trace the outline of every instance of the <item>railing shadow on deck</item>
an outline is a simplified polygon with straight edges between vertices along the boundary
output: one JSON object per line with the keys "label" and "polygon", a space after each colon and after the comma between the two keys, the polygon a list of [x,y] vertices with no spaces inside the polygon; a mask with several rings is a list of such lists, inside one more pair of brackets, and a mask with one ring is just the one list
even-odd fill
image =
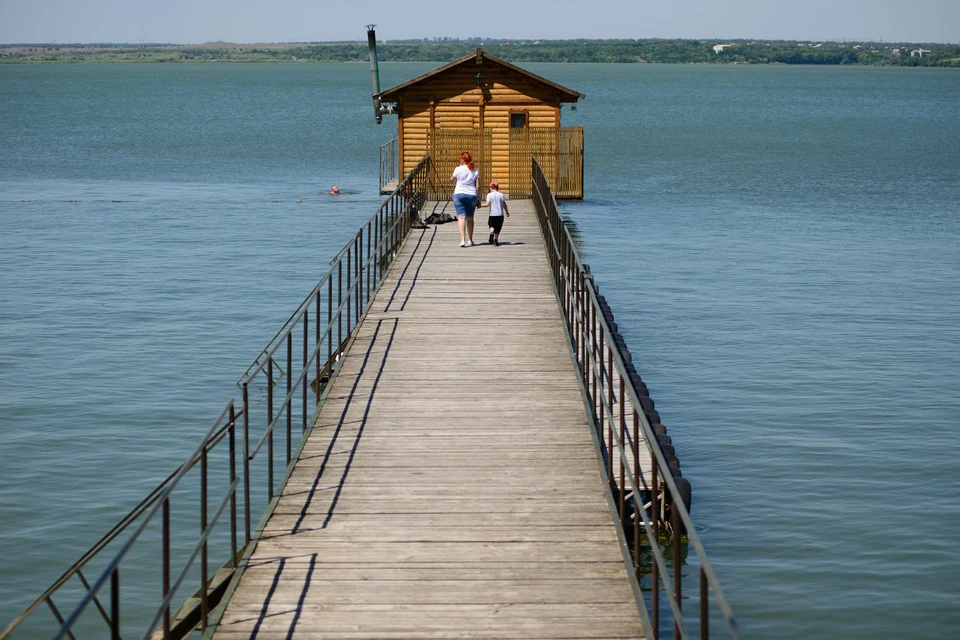
{"label": "railing shadow on deck", "polygon": [[[650,629],[654,638],[660,637],[660,595],[666,595],[675,638],[691,638],[682,609],[682,550],[685,535],[699,565],[698,611],[695,617],[701,639],[709,638],[711,618],[721,617],[730,638],[741,638],[740,630],[689,515],[689,484],[664,450],[669,439],[657,413],[605,300],[594,282],[589,267],[581,261],[577,245],[559,213],[556,200],[541,166],[532,158],[533,200],[546,248],[555,287],[594,430],[595,443],[601,456],[615,515],[624,541],[629,542],[633,558],[625,558],[633,567],[641,586],[643,602],[641,613],[645,629]],[[642,456],[649,456],[651,472],[645,474],[640,462]],[[664,555],[667,546],[672,552],[672,578]]]}
{"label": "railing shadow on deck", "polygon": [[[96,637],[183,638],[197,628],[205,630],[220,614],[254,545],[255,513],[270,513],[293,467],[331,382],[339,372],[339,363],[427,199],[431,164],[428,155],[411,171],[347,245],[334,258],[327,272],[238,381],[242,396],[238,412],[232,399],[187,459],[86,552],[35,601],[0,632],[0,640],[16,637]],[[157,584],[160,596],[147,592],[146,584]],[[197,590],[189,597],[182,595],[191,584]],[[219,496],[217,506],[211,510],[211,495]],[[121,575],[134,576],[127,587]],[[51,615],[41,616],[44,604]],[[277,466],[283,470],[278,481]]]}

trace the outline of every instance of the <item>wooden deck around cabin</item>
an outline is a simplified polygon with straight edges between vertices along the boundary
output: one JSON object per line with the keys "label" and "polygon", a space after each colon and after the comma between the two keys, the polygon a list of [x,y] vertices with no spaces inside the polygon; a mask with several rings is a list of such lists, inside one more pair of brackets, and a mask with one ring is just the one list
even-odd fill
{"label": "wooden deck around cabin", "polygon": [[396,178],[392,178],[383,185],[380,189],[380,195],[390,195],[395,191],[399,184],[399,180]]}
{"label": "wooden deck around cabin", "polygon": [[456,223],[413,230],[360,328],[296,466],[214,633],[220,638],[643,638],[639,613],[612,518],[531,200],[508,201],[512,216],[506,220],[499,248],[487,244],[486,210],[478,210],[474,247],[460,248]]}

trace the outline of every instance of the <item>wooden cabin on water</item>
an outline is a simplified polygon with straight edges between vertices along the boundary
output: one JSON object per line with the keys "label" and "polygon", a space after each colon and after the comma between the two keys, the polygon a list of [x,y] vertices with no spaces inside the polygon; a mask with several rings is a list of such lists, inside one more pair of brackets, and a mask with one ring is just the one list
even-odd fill
{"label": "wooden cabin on water", "polygon": [[501,190],[511,198],[530,198],[531,194],[531,153],[543,167],[559,199],[583,199],[583,127],[561,127],[561,104],[576,103],[583,95],[495,57],[478,48],[476,52],[425,74],[376,94],[374,98],[398,116],[397,147],[399,175],[404,177],[428,152],[433,160],[433,187],[437,197],[450,198],[453,190],[448,180],[462,151],[470,151],[480,171],[484,196],[490,181],[498,181]]}

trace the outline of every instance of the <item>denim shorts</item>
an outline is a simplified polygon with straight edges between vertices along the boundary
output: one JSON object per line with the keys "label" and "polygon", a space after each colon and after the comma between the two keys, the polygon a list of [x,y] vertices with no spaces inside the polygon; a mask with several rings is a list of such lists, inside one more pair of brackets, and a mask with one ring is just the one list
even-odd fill
{"label": "denim shorts", "polygon": [[457,216],[465,216],[469,218],[472,218],[477,207],[478,199],[476,195],[466,194],[461,193],[453,195],[453,200]]}

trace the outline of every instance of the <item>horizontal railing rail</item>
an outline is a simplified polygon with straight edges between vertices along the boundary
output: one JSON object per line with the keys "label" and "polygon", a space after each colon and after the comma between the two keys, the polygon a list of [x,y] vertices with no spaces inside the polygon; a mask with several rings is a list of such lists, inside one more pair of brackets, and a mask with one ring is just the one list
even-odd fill
{"label": "horizontal railing rail", "polygon": [[[548,181],[536,160],[532,160],[534,204],[542,231],[555,286],[586,399],[622,533],[632,544],[632,563],[643,591],[642,619],[652,638],[660,638],[660,593],[666,596],[674,627],[674,638],[691,638],[682,608],[682,546],[684,534],[699,564],[699,638],[708,639],[711,617],[721,617],[731,638],[741,638],[737,621],[715,574],[689,514],[689,483],[683,478],[673,458],[663,451],[666,444],[665,430],[608,308],[593,280],[589,267],[582,263],[576,243],[562,219]],[[672,577],[663,550],[668,544],[671,552]],[[643,470],[642,459],[649,459],[649,469]],[[661,538],[669,541],[661,547]]]}
{"label": "horizontal railing rail", "polygon": [[[32,637],[128,637],[180,639],[197,627],[205,631],[241,566],[243,555],[252,547],[254,515],[271,510],[295,462],[295,451],[303,444],[337,366],[426,200],[431,160],[426,155],[330,263],[329,269],[239,380],[243,406],[238,412],[232,399],[188,459],[151,492],[0,633],[0,640],[25,633]],[[125,604],[119,575],[124,562],[140,575],[145,563],[155,567],[161,587],[159,603],[154,610],[140,602]],[[211,466],[226,476],[217,506],[210,511]],[[45,604],[53,615],[28,630],[24,626]],[[229,510],[229,531],[215,540],[214,527]],[[229,453],[212,463],[209,456],[224,440],[229,443]],[[277,438],[284,450],[282,479],[277,483]],[[142,630],[121,632],[121,604],[126,625],[144,624]],[[186,474],[197,471],[197,486],[187,491]],[[170,505],[183,503],[197,512],[174,513]],[[184,599],[183,588],[192,583],[199,585],[195,593]],[[53,598],[71,601],[70,607],[57,607]],[[242,429],[241,451],[237,451],[237,427]],[[95,580],[89,580],[90,567],[98,563]],[[158,556],[155,545],[160,546],[159,567],[150,561]],[[265,496],[253,489],[265,484]],[[171,612],[176,601],[184,602],[176,612]],[[200,535],[193,533],[199,517]],[[283,381],[279,397],[274,390]],[[150,529],[159,520],[159,532]],[[189,530],[188,540],[179,539]]]}

